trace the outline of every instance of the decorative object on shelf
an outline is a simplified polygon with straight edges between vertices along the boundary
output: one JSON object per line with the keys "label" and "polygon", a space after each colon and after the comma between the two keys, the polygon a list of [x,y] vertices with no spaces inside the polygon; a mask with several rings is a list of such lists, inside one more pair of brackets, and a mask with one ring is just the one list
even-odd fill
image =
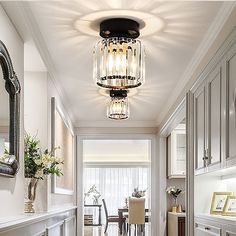
{"label": "decorative object on shelf", "polygon": [[2,156],[3,152],[0,153],[2,157],[0,161],[0,175],[7,177],[11,177],[11,178],[15,177],[19,169],[19,159],[20,121],[20,95],[21,87],[17,76],[14,70],[12,62],[8,51],[4,43],[0,40],[0,63],[2,75],[0,86],[1,99],[0,103],[1,111],[1,117],[6,117],[6,121],[3,126],[7,127],[7,141],[9,144],[9,148],[8,152],[3,155]]}
{"label": "decorative object on shelf", "polygon": [[104,88],[115,89],[125,89],[137,87],[143,84],[144,80],[144,75],[145,71],[144,66],[144,49],[140,41],[135,39],[140,35],[139,30],[139,23],[131,19],[123,18],[112,18],[104,20],[100,24],[100,36],[104,38],[95,45],[94,50],[94,79],[97,85]]}
{"label": "decorative object on shelf", "polygon": [[56,157],[52,153],[56,150],[49,151],[46,149],[43,153],[40,147],[40,141],[34,136],[28,135],[30,134],[25,134],[24,145],[25,145],[24,150],[25,177],[25,178],[29,178],[28,188],[27,193],[27,198],[25,202],[25,213],[35,213],[33,202],[34,203],[36,196],[37,186],[39,179],[43,180],[45,176],[52,174],[59,176],[63,175],[61,168],[63,161]]}
{"label": "decorative object on shelf", "polygon": [[134,187],[134,192],[132,193],[132,197],[140,198],[145,196],[146,190],[139,190],[137,186],[135,189]]}
{"label": "decorative object on shelf", "polygon": [[99,199],[101,195],[99,191],[97,189],[96,185],[94,185],[87,191],[89,192],[84,193],[84,205],[86,202],[86,198],[90,196],[92,196],[93,202],[94,205],[98,205],[99,203]]}
{"label": "decorative object on shelf", "polygon": [[176,213],[178,208],[178,202],[177,204],[178,196],[182,193],[184,192],[181,189],[177,188],[174,186],[169,186],[171,187],[167,187],[166,191],[174,200],[174,206],[172,208],[172,212]]}
{"label": "decorative object on shelf", "polygon": [[107,107],[107,117],[111,119],[119,120],[126,119],[129,117],[129,108],[127,95],[127,91],[125,90],[112,90],[111,89],[110,94],[111,99]]}
{"label": "decorative object on shelf", "polygon": [[[54,155],[62,159],[63,157],[64,165],[60,168],[62,168],[63,175],[59,179],[57,175],[52,175],[52,181],[51,190],[53,193],[60,194],[72,195],[74,191],[74,181],[75,165],[74,161],[75,157],[75,142],[73,128],[69,118],[68,119],[66,115],[62,106],[57,103],[55,97],[51,97],[51,149],[54,150]],[[61,149],[56,149],[59,145]]]}
{"label": "decorative object on shelf", "polygon": [[232,196],[233,194],[233,192],[214,192],[212,197],[210,213],[213,214],[217,214],[221,215],[223,212],[226,202],[228,196]]}
{"label": "decorative object on shelf", "polygon": [[180,203],[177,207],[176,212],[178,213],[182,213],[183,212],[182,209],[182,205]]}
{"label": "decorative object on shelf", "polygon": [[230,216],[236,216],[236,196],[227,196],[226,203],[225,203],[223,211],[223,215]]}

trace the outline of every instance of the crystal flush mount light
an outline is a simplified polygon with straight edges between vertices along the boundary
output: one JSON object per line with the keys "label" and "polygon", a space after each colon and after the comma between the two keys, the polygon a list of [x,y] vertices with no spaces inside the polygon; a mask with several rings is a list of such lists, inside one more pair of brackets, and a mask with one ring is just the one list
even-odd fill
{"label": "crystal flush mount light", "polygon": [[107,117],[111,119],[119,120],[126,119],[129,117],[129,108],[127,95],[127,91],[125,90],[112,90],[111,89],[110,94],[111,99],[107,107]]}
{"label": "crystal flush mount light", "polygon": [[104,88],[115,89],[128,89],[138,87],[144,83],[145,70],[144,57],[144,50],[140,41],[136,39],[139,35],[139,23],[133,20],[124,18],[115,18],[102,21],[100,25],[100,36],[104,38],[95,45],[94,52],[94,79],[97,85]]}

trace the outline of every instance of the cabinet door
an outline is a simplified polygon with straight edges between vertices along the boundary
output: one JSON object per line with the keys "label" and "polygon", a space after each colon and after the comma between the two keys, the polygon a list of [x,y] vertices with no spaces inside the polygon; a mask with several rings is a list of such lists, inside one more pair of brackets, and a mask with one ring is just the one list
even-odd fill
{"label": "cabinet door", "polygon": [[203,85],[197,89],[194,93],[194,147],[195,165],[195,169],[200,169],[205,167],[204,163],[205,151],[205,130],[206,117],[205,114],[205,101],[206,97],[205,86]]}
{"label": "cabinet door", "polygon": [[208,165],[214,165],[221,162],[221,132],[222,122],[221,124],[222,116],[222,72],[221,65],[218,65],[208,76],[208,95],[207,93],[208,101],[208,126],[207,124],[208,130],[208,151],[207,155],[209,159],[208,161]]}
{"label": "cabinet door", "polygon": [[227,139],[227,143],[226,147],[227,147],[226,152],[227,160],[231,160],[236,158],[236,147],[235,143],[236,137],[236,46],[234,46],[229,53],[228,56],[226,63],[226,77],[227,97],[227,136],[226,134]]}
{"label": "cabinet door", "polygon": [[168,156],[168,177],[171,178],[184,178],[186,173],[186,136],[185,125],[183,125],[183,129],[174,129],[168,137],[167,140],[167,144],[168,148],[167,152]]}
{"label": "cabinet door", "polygon": [[185,236],[185,217],[178,217],[178,236]]}
{"label": "cabinet door", "polygon": [[64,226],[65,228],[65,235],[63,236],[75,236],[76,234],[76,217],[74,216],[72,217],[71,217],[65,220]]}
{"label": "cabinet door", "polygon": [[64,236],[64,222],[60,222],[56,224],[48,227],[46,230],[46,235],[49,236]]}

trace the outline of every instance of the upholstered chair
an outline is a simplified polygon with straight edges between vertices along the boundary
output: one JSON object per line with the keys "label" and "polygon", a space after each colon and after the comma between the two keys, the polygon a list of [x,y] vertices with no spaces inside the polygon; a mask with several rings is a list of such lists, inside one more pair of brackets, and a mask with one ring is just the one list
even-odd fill
{"label": "upholstered chair", "polygon": [[145,198],[129,198],[128,222],[129,226],[128,228],[129,230],[129,235],[131,235],[131,225],[135,225],[135,234],[137,234],[137,225],[141,225],[141,228],[144,236],[145,232],[144,228],[145,222]]}

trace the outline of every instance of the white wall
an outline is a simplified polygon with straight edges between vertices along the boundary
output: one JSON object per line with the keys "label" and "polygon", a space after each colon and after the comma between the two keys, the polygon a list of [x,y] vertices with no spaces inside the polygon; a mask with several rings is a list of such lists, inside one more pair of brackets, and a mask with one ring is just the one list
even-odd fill
{"label": "white wall", "polygon": [[[46,72],[33,71],[25,73],[25,95],[24,93],[25,101],[25,130],[29,133],[33,135],[37,133],[37,137],[40,139],[42,149],[50,149],[51,145],[51,97],[55,97],[57,104],[63,112],[73,129],[73,127],[68,116],[62,100],[53,83],[48,73]],[[67,205],[75,205],[75,195],[67,195],[57,194],[51,193],[51,178],[49,177],[43,181],[39,181],[39,185],[37,191],[37,195],[35,203],[35,208],[36,212],[44,211],[53,209],[60,208]]]}
{"label": "white wall", "polygon": [[9,19],[5,13],[1,5],[0,6],[0,40],[4,42],[10,54],[14,68],[17,74],[22,87],[21,94],[21,123],[20,127],[21,133],[20,158],[20,168],[19,172],[16,177],[17,178],[12,179],[6,178],[0,176],[0,207],[1,205],[0,217],[4,217],[8,216],[15,215],[22,213],[24,208],[24,190],[23,165],[23,113],[24,115],[23,106],[23,89],[24,63],[23,65],[24,59],[24,47],[23,42]]}
{"label": "white wall", "polygon": [[[28,134],[33,135],[37,135],[37,137],[40,141],[41,147],[44,150],[48,148],[48,127],[47,116],[48,118],[47,102],[48,76],[47,72],[40,72],[34,71],[36,72],[25,72],[24,83],[24,129]],[[37,189],[37,193],[35,201],[35,208],[36,212],[42,212],[47,210],[47,204],[48,206],[47,197],[47,180],[40,180]],[[25,184],[25,193],[27,190],[28,182],[26,179]]]}
{"label": "white wall", "polygon": [[[58,106],[59,106],[62,111],[64,115],[66,120],[68,121],[71,128],[73,131],[73,125],[69,116],[68,115],[67,109],[64,105],[63,103],[63,99],[59,94],[49,75],[48,76],[48,92],[47,101],[48,107],[47,105],[48,113],[48,146],[51,147],[51,101],[51,97],[55,97],[57,105]],[[67,195],[57,194],[51,193],[51,179],[48,179],[48,209],[50,210],[58,208],[61,208],[62,206],[71,205],[75,205],[76,203],[76,181],[74,181],[74,194],[72,195]],[[76,165],[74,165],[74,173],[76,173]],[[77,161],[73,162],[76,163],[76,162]],[[76,179],[76,177],[73,178]]]}

